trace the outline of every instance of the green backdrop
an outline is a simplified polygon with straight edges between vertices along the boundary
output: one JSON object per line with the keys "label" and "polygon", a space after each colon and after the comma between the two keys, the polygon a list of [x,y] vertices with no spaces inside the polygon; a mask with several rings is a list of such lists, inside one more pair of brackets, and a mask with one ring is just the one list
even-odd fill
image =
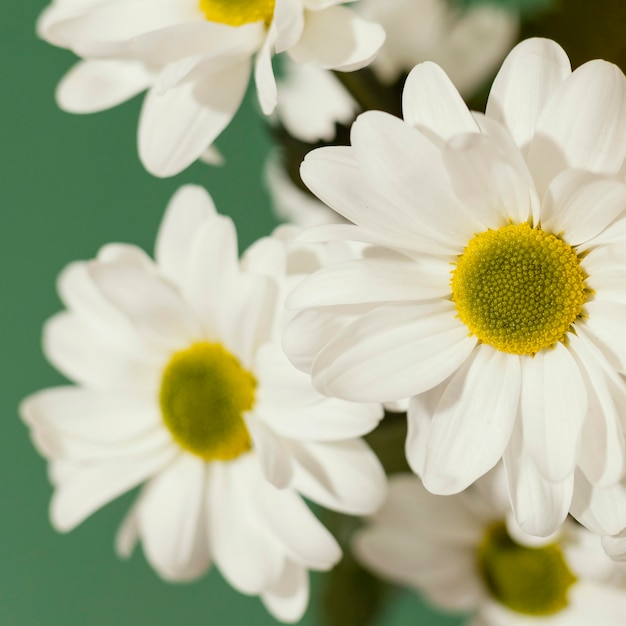
{"label": "green backdrop", "polygon": [[[43,462],[32,447],[16,410],[21,398],[38,389],[61,383],[63,379],[44,361],[39,343],[42,323],[61,307],[54,288],[57,274],[68,261],[92,257],[100,245],[113,241],[133,242],[151,252],[157,227],[168,199],[183,182],[203,183],[214,197],[219,210],[235,218],[242,249],[274,226],[262,180],[262,166],[270,144],[250,93],[240,114],[218,143],[228,162],[219,169],[197,164],[175,179],[157,180],[146,173],[137,161],[135,141],[140,99],[109,111],[90,116],[73,116],[56,109],[53,96],[56,83],[72,62],[72,56],[35,39],[34,22],[47,0],[4,0],[0,8],[0,62],[2,81],[0,104],[0,217],[2,298],[0,308],[2,326],[0,396],[0,625],[5,626],[215,626],[276,624],[256,598],[247,598],[230,589],[215,570],[194,584],[176,585],[164,583],[151,571],[139,549],[130,562],[118,562],[112,547],[114,532],[130,501],[129,495],[103,509],[69,535],[58,535],[48,523],[47,508],[51,492]],[[380,621],[380,626],[416,625],[441,626],[459,624],[459,619],[436,617],[412,593],[400,593]],[[303,625],[319,624],[314,606],[303,619]],[[546,4],[545,0],[526,0],[529,5]]]}

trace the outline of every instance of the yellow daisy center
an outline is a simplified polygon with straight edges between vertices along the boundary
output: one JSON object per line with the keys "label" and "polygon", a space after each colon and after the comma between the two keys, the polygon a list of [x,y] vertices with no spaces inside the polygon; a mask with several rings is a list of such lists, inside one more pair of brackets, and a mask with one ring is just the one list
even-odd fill
{"label": "yellow daisy center", "polygon": [[231,26],[238,26],[259,21],[264,21],[266,25],[270,24],[273,18],[275,0],[200,0],[200,8],[205,15],[207,20],[224,24]]}
{"label": "yellow daisy center", "polygon": [[575,250],[561,239],[538,228],[533,228],[527,223],[507,225],[496,230],[488,230],[474,236],[458,259],[451,280],[452,298],[456,305],[458,316],[480,341],[504,352],[522,355],[532,355],[563,340],[572,323],[579,317],[589,292],[584,283],[586,277]]}
{"label": "yellow daisy center", "polygon": [[520,545],[513,541],[508,534],[504,522],[497,522],[488,528],[477,552],[478,568],[485,585],[494,598],[511,610],[527,615],[538,616],[547,616],[558,612],[568,606],[567,592],[576,579],[568,567],[558,544],[551,544],[537,549]]}
{"label": "yellow daisy center", "polygon": [[238,359],[219,343],[199,342],[186,349],[174,354],[164,370],[160,392],[160,403],[163,420],[176,442],[183,448],[204,459],[224,461],[234,459],[251,448],[251,440],[242,415],[254,406],[256,381],[252,374],[242,367]]}

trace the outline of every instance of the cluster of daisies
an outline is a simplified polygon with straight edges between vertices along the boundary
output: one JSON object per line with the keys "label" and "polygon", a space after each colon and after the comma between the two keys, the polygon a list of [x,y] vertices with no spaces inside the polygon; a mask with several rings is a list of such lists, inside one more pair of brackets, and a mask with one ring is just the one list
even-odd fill
{"label": "cluster of daisies", "polygon": [[[89,260],[72,263],[60,274],[58,289],[65,308],[45,324],[44,354],[71,384],[40,391],[23,400],[20,411],[37,449],[48,459],[54,491],[49,512],[55,529],[68,532],[117,496],[141,487],[115,538],[116,552],[127,557],[140,542],[147,561],[165,581],[193,581],[214,565],[236,590],[259,596],[268,611],[283,622],[298,622],[309,602],[309,570],[329,571],[343,555],[337,540],[304,501],[363,519],[350,544],[359,562],[383,579],[417,589],[443,610],[470,611],[473,626],[589,626],[623,626],[626,614],[626,483],[626,77],[615,65],[595,59],[572,71],[567,54],[553,40],[527,39],[508,53],[492,85],[485,114],[470,111],[464,101],[497,69],[517,35],[516,17],[488,4],[460,11],[439,0],[363,0],[344,6],[341,0],[53,0],[37,24],[42,39],[75,52],[81,59],[60,82],[56,98],[63,109],[83,114],[110,108],[147,89],[139,122],[138,153],[147,170],[158,176],[173,176],[198,159],[214,162],[220,158],[212,143],[233,119],[253,73],[261,109],[275,127],[303,144],[337,144],[337,129],[350,127],[350,145],[327,145],[308,152],[299,171],[306,188],[295,185],[276,156],[269,164],[268,177],[277,210],[287,222],[239,256],[234,224],[217,211],[207,190],[186,185],[168,202],[152,257],[131,244],[108,244]],[[385,427],[384,411],[406,411],[408,428],[404,452],[412,473],[387,475],[364,435]],[[402,118],[369,106],[397,93]],[[271,58],[285,51],[282,76],[276,81]]]}

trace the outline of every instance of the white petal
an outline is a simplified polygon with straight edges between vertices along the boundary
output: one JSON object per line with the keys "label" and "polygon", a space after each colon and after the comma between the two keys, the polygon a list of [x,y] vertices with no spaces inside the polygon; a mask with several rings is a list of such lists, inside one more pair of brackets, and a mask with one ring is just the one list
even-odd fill
{"label": "white petal", "polygon": [[270,115],[274,110],[277,104],[278,98],[276,82],[272,67],[272,60],[274,39],[271,35],[272,31],[270,31],[261,49],[257,54],[255,62],[255,81],[260,105],[262,110],[265,115]]}
{"label": "white petal", "polygon": [[[441,152],[424,134],[391,115],[375,111],[368,111],[357,118],[351,129],[351,140],[355,157],[371,187],[376,187],[388,200],[389,204],[395,205],[404,229],[409,229],[421,234],[429,234],[441,244],[441,250],[444,254],[445,246],[454,245],[458,255],[475,232],[480,231],[480,223],[474,216],[470,208],[465,206],[453,192]],[[413,249],[420,250],[419,239]],[[386,217],[390,220],[395,216],[388,213]]]}
{"label": "white petal", "polygon": [[614,535],[626,528],[626,484],[620,483],[610,487],[593,487],[580,471],[576,472],[574,493],[570,512],[580,523],[596,534]]}
{"label": "white petal", "polygon": [[250,434],[258,460],[266,480],[276,487],[281,489],[286,487],[291,481],[293,474],[293,467],[289,451],[285,443],[278,437],[260,420],[249,414],[246,420],[246,425]]}
{"label": "white petal", "polygon": [[233,587],[242,593],[258,594],[279,578],[283,566],[282,549],[259,523],[257,514],[251,502],[255,485],[248,482],[245,465],[254,461],[249,455],[245,455],[229,463],[212,463],[209,478],[208,517],[209,543],[214,560],[222,574]]}
{"label": "white petal", "polygon": [[288,50],[291,57],[298,63],[312,63],[324,69],[335,69],[341,71],[354,71],[369,64],[378,52],[385,39],[385,33],[381,26],[365,20],[352,11],[342,6],[334,6],[321,11],[306,12],[304,28],[298,43]]}
{"label": "white petal", "polygon": [[206,190],[200,186],[190,185],[185,185],[178,190],[171,199],[167,207],[158,232],[155,247],[155,258],[164,275],[179,285],[184,284],[184,277],[189,269],[189,249],[195,235],[208,219],[216,215],[216,210],[212,199]]}
{"label": "white petal", "polygon": [[333,264],[317,271],[300,283],[290,294],[287,304],[288,308],[303,308],[345,304],[423,300],[440,297],[444,297],[450,293],[450,264],[435,259],[422,261],[387,259],[360,259]]}
{"label": "white petal", "polygon": [[321,140],[331,143],[336,133],[336,122],[348,126],[354,119],[359,109],[357,104],[332,73],[310,64],[296,64],[286,58],[284,62],[284,73],[279,85],[279,98],[277,111],[280,121],[291,135],[309,143],[315,143]]}
{"label": "white petal", "polygon": [[549,481],[560,482],[572,474],[576,465],[580,444],[580,435],[588,404],[586,387],[579,366],[567,348],[559,342],[552,351],[540,351],[531,358],[522,358],[522,370],[521,409],[524,443],[538,469]]}
{"label": "white petal", "polygon": [[507,148],[518,149],[503,144],[499,137],[492,135],[467,134],[458,136],[449,141],[443,152],[445,162],[450,175],[452,186],[456,193],[473,212],[474,217],[481,225],[477,230],[496,229],[510,222],[520,222],[529,221],[538,211],[539,203],[532,180],[526,167]]}
{"label": "white petal", "polygon": [[89,113],[101,111],[115,106],[133,97],[151,85],[154,80],[154,75],[143,64],[128,61],[104,60],[80,61],[66,74],[58,86],[56,94],[57,102],[60,108],[71,113]]}
{"label": "white petal", "polygon": [[111,443],[135,438],[160,425],[161,417],[156,406],[152,399],[142,394],[102,391],[67,386],[47,389],[30,396],[21,403],[20,412],[24,420],[32,426],[40,426],[54,429],[71,436],[96,442]]}
{"label": "white petal", "polygon": [[571,72],[568,56],[556,42],[546,39],[535,38],[526,40],[516,46],[507,57],[493,83],[486,108],[487,115],[505,124],[520,148],[525,148],[533,135],[538,117],[551,97],[563,81]]}
{"label": "white petal", "polygon": [[599,348],[604,356],[608,360],[621,372],[626,372],[626,304],[599,298],[585,303],[585,312],[588,317],[581,323],[577,323],[577,328]]}
{"label": "white petal", "polygon": [[348,400],[383,402],[402,399],[430,389],[452,374],[467,358],[476,344],[476,339],[468,336],[467,328],[455,318],[452,303],[443,302],[434,304],[379,307],[349,325],[320,351],[313,363],[312,373],[314,385],[323,393]]}
{"label": "white petal", "polygon": [[250,57],[237,57],[229,63],[222,59],[214,61],[210,59],[200,64],[187,79],[161,96],[153,89],[148,92],[140,117],[139,128],[139,152],[142,162],[148,171],[157,176],[171,176],[178,173],[195,161],[231,121],[243,98],[248,83],[250,71]]}
{"label": "white petal", "polygon": [[626,529],[615,536],[602,536],[602,545],[607,554],[613,559],[617,561],[626,561]]}
{"label": "white petal", "polygon": [[105,334],[96,333],[73,314],[64,312],[52,317],[45,323],[43,337],[43,348],[47,359],[71,380],[97,389],[156,390],[160,382],[162,361],[150,358],[151,354],[141,350],[141,345],[128,344],[124,347],[113,341]]}
{"label": "white petal", "polygon": [[122,559],[129,559],[139,539],[138,507],[140,496],[135,501],[122,522],[119,527],[115,537],[115,551],[117,556]]}
{"label": "white petal", "polygon": [[[435,493],[447,494],[459,492],[489,470],[500,460],[511,435],[519,400],[521,374],[519,357],[499,352],[488,346],[479,346],[474,353],[452,377],[444,390],[433,417],[426,449],[422,479],[426,488]],[[495,379],[499,383],[494,386]]]}
{"label": "white petal", "polygon": [[200,459],[189,454],[181,454],[177,460],[147,484],[142,492],[138,510],[138,519],[145,555],[149,562],[164,579],[172,581],[185,581],[195,579],[207,570],[210,561],[209,557],[205,519],[206,463]]}
{"label": "white petal", "polygon": [[363,441],[357,439],[348,441],[332,443],[317,443],[291,442],[290,447],[297,465],[293,485],[306,497],[328,508],[352,515],[361,515],[373,513],[381,504],[386,494],[386,477],[383,469],[376,456]]}
{"label": "white petal", "polygon": [[579,465],[588,480],[599,487],[608,487],[619,481],[624,476],[626,456],[626,445],[622,423],[622,417],[626,412],[626,385],[621,377],[598,361],[593,352],[585,342],[580,340],[578,336],[572,336],[570,340],[571,349],[579,364],[581,371],[586,377],[585,383],[589,394],[589,406],[588,413],[583,424]]}
{"label": "white petal", "polygon": [[541,214],[541,225],[545,230],[561,233],[564,240],[576,247],[579,253],[588,247],[580,245],[588,243],[593,247],[595,237],[601,233],[618,218],[623,216],[626,205],[626,184],[616,180],[602,180],[590,173],[577,170],[564,172],[553,181],[548,190],[546,199],[543,204]]}
{"label": "white petal", "polygon": [[516,426],[504,455],[504,464],[508,481],[511,503],[517,524],[529,535],[545,537],[552,535],[561,525],[566,518],[571,504],[574,481],[573,473],[561,482],[549,482],[538,470],[533,460],[524,448],[521,421],[518,417]]}
{"label": "white petal", "polygon": [[539,190],[546,189],[553,177],[566,168],[581,168],[601,173],[612,174],[617,173],[623,165],[626,154],[626,79],[619,68],[605,61],[597,60],[584,64],[562,83],[544,108],[537,122],[534,136],[529,147],[528,160]]}
{"label": "white petal", "polygon": [[247,469],[248,494],[250,513],[255,523],[263,529],[289,558],[306,567],[319,570],[328,570],[340,559],[341,551],[336,541],[308,508],[300,496],[292,489],[278,489],[266,481],[260,474],[256,468],[250,465]]}
{"label": "white petal", "polygon": [[[354,158],[352,149],[342,146],[335,146],[316,149],[308,153],[300,168],[300,175],[305,183],[317,197],[342,216],[367,230],[370,237],[385,237],[392,246],[422,249],[426,252],[439,252],[441,247],[438,241],[434,243],[420,232],[420,224],[414,224],[414,218],[406,218],[404,210],[379,193],[369,182]],[[354,239],[359,236],[359,229],[355,229]]]}
{"label": "white petal", "polygon": [[230,294],[232,304],[230,310],[230,318],[224,321],[223,335],[224,343],[242,363],[246,367],[251,368],[258,348],[270,339],[277,313],[278,289],[275,281],[267,277],[250,273],[242,274],[236,285],[239,292]]}
{"label": "white petal", "polygon": [[122,3],[98,2],[75,16],[49,24],[46,34],[60,45],[71,48],[83,42],[120,42],[153,31],[196,19],[198,12],[189,10],[190,3],[176,3],[165,0],[158,0],[150,2],[143,0],[130,0]]}
{"label": "white petal", "polygon": [[282,622],[291,623],[299,621],[303,615],[309,601],[309,578],[306,569],[288,559],[285,564],[284,570],[279,580],[261,594],[261,598],[265,606],[274,617]]}
{"label": "white petal", "polygon": [[300,39],[304,26],[304,13],[303,6],[299,3],[291,2],[288,0],[277,0],[274,11],[273,26],[276,31],[276,40],[275,45],[277,53],[283,52],[295,44]]}
{"label": "white petal", "polygon": [[95,463],[83,468],[71,478],[58,486],[53,496],[50,507],[50,515],[53,526],[59,531],[66,532],[71,530],[104,505],[136,486],[165,467],[179,453],[175,447],[169,446],[142,457],[127,459],[117,459],[101,463]]}
{"label": "white petal", "polygon": [[91,277],[101,291],[129,320],[136,328],[138,332],[151,340],[169,348],[179,348],[190,343],[201,335],[200,325],[172,285],[151,272],[117,263],[98,264],[94,262],[89,269]]}
{"label": "white petal", "polygon": [[457,134],[478,133],[479,129],[470,112],[456,89],[442,68],[431,62],[426,62],[418,65],[409,73],[403,90],[402,103],[404,120],[412,126],[429,131],[444,141]]}

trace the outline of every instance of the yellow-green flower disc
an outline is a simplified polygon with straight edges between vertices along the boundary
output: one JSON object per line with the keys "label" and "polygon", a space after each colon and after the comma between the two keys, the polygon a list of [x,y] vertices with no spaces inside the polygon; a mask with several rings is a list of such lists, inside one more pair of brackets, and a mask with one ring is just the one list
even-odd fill
{"label": "yellow-green flower disc", "polygon": [[259,21],[264,21],[266,25],[270,24],[273,18],[275,0],[200,0],[200,7],[205,15],[207,20],[224,24],[231,26],[238,26]]}
{"label": "yellow-green flower disc", "polygon": [[488,230],[474,236],[458,259],[451,280],[452,295],[459,317],[473,334],[482,342],[504,352],[522,355],[532,355],[543,349],[553,347],[564,338],[571,325],[581,314],[589,293],[584,283],[586,275],[573,248],[561,239],[539,228],[533,228],[527,223],[507,225],[496,230]]}
{"label": "yellow-green flower disc", "polygon": [[256,381],[252,374],[242,367],[238,359],[219,343],[199,342],[186,349],[174,354],[164,371],[160,391],[160,403],[163,420],[176,442],[183,448],[207,460],[232,460],[251,448],[251,440],[242,415],[254,406]]}
{"label": "yellow-green flower disc", "polygon": [[568,567],[557,543],[538,548],[534,548],[520,545],[513,541],[508,534],[504,522],[498,522],[489,527],[478,549],[478,568],[484,582],[493,597],[511,610],[524,614],[535,616],[547,616],[559,612],[568,605],[567,592],[576,579]]}

